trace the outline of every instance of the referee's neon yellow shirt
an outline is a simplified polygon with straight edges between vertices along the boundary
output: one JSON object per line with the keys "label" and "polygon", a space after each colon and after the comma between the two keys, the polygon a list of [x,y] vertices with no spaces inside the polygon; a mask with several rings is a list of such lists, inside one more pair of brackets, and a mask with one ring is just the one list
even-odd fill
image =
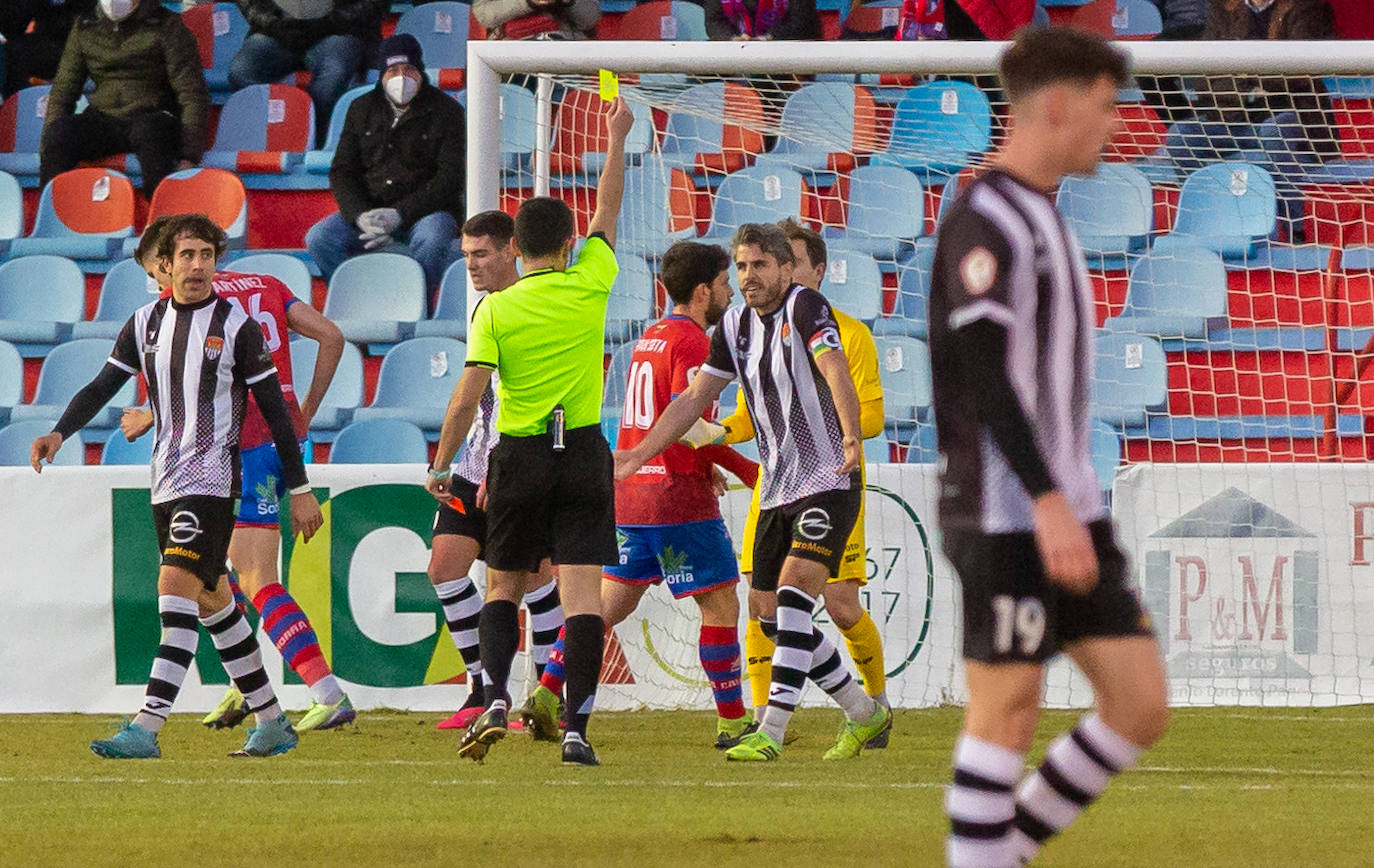
{"label": "referee's neon yellow shirt", "polygon": [[469,335],[467,364],[494,368],[499,374],[497,389],[500,402],[497,427],[501,435],[526,436],[545,434],[554,406],[563,405],[566,429],[599,425],[603,383],[603,344],[608,298],[619,268],[612,249],[599,234],[586,239],[574,265],[563,271],[542,271],[529,274],[505,290],[487,295],[476,309]]}

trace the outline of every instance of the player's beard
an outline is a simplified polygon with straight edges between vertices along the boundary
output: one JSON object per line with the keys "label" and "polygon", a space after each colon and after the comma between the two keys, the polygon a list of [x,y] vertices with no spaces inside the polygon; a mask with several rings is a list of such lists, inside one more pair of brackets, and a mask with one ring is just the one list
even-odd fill
{"label": "player's beard", "polygon": [[777,303],[787,288],[784,281],[779,280],[776,284],[771,285],[757,284],[754,291],[766,297],[757,304],[749,303],[749,289],[747,285],[741,287],[747,306],[756,309],[761,309],[771,307]]}
{"label": "player's beard", "polygon": [[721,319],[728,306],[724,305],[718,305],[713,302],[708,306],[704,316],[707,327],[715,326]]}

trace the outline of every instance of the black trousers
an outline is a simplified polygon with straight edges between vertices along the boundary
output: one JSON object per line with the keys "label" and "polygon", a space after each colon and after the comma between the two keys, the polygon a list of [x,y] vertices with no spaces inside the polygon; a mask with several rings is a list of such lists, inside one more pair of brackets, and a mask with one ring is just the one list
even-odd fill
{"label": "black trousers", "polygon": [[166,111],[148,111],[123,120],[89,109],[81,113],[60,117],[48,124],[44,130],[40,159],[40,183],[45,185],[56,175],[73,168],[83,161],[98,160],[120,153],[135,153],[141,166],[144,195],[150,197],[162,179],[173,171],[181,153],[181,126],[179,118]]}

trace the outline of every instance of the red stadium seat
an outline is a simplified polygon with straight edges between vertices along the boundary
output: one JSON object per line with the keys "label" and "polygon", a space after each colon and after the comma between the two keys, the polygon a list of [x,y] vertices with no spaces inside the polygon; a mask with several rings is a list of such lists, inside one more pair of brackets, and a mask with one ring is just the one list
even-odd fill
{"label": "red stadium seat", "polygon": [[214,146],[202,157],[202,165],[242,173],[285,174],[303,160],[304,152],[312,148],[315,126],[313,101],[305,91],[285,85],[273,84],[251,86],[235,92],[225,105],[219,119]]}
{"label": "red stadium seat", "polygon": [[11,256],[46,254],[65,256],[76,259],[108,259],[122,247],[120,239],[133,235],[134,213],[134,190],[127,177],[117,172],[101,168],[78,168],[57,175],[43,190],[33,231],[28,237],[14,240],[10,249]]}

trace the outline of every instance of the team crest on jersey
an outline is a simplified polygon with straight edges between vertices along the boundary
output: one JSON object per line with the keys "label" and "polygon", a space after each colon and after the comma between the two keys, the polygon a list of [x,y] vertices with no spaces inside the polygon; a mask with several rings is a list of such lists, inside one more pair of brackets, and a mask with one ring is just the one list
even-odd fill
{"label": "team crest on jersey", "polygon": [[961,279],[967,292],[971,295],[980,295],[988,291],[995,282],[997,275],[997,259],[986,247],[977,246],[968,251],[960,261],[959,270]]}
{"label": "team crest on jersey", "polygon": [[216,336],[212,336],[206,338],[205,345],[205,355],[208,361],[216,361],[221,355],[223,348],[223,338]]}
{"label": "team crest on jersey", "polygon": [[784,322],[781,327],[780,332],[780,340],[784,346],[790,346],[791,338],[791,331],[789,323]]}

